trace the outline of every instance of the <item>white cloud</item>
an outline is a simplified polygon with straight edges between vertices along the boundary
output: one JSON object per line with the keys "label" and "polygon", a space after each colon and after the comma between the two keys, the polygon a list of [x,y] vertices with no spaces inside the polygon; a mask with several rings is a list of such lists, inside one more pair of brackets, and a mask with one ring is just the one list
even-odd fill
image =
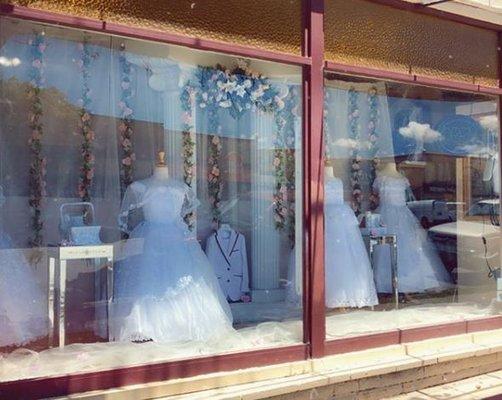
{"label": "white cloud", "polygon": [[420,142],[427,143],[431,143],[440,140],[442,137],[441,133],[431,128],[429,124],[422,124],[414,121],[410,121],[407,127],[400,127],[399,132],[402,136],[413,139]]}
{"label": "white cloud", "polygon": [[489,116],[484,116],[480,118],[479,122],[482,127],[487,130],[492,131],[498,131],[500,127],[499,120],[497,116],[495,115],[487,115]]}

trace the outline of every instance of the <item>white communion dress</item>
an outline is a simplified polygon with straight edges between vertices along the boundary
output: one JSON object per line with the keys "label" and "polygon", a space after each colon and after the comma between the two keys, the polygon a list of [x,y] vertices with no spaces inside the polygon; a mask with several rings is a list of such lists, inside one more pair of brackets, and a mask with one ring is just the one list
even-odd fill
{"label": "white communion dress", "polygon": [[[118,263],[116,268],[113,315],[111,330],[113,340],[124,341],[134,341],[151,340],[159,342],[205,341],[232,332],[232,317],[229,306],[220,288],[213,269],[195,237],[189,230],[183,218],[194,209],[196,200],[192,190],[185,184],[169,179],[151,178],[135,182],[127,188],[119,220],[122,230],[129,233],[129,243],[139,240],[143,247],[141,254],[133,255]],[[142,221],[131,230],[128,228],[135,219]]]}
{"label": "white communion dress", "polygon": [[372,306],[378,304],[378,300],[372,270],[367,251],[362,238],[357,219],[352,209],[344,203],[343,194],[343,182],[338,178],[331,178],[326,181],[325,188],[325,271],[326,277],[325,281],[326,301],[326,306],[331,308],[338,307],[359,307]]}
{"label": "white communion dress", "polygon": [[[42,337],[48,335],[48,324],[46,306],[41,288],[38,286],[34,272],[20,249],[15,249],[11,239],[0,224],[0,347],[11,346],[21,346]],[[0,187],[0,204],[4,202],[1,188]]]}
{"label": "white communion dress", "polygon": [[[428,240],[427,234],[415,216],[408,208],[406,202],[406,189],[410,186],[409,182],[404,176],[398,177],[380,175],[375,179],[373,187],[380,197],[379,211],[388,233],[397,234],[397,246],[398,288],[401,293],[416,293],[428,290],[439,290],[450,287],[451,279],[440,258],[432,242]],[[388,245],[376,246],[374,253],[375,267],[375,274],[378,292],[385,293],[392,293],[390,253]]]}

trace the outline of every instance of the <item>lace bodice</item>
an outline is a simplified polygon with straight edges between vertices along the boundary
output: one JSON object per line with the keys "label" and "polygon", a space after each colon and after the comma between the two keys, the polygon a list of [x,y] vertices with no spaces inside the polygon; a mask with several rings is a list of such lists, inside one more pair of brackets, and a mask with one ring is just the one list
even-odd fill
{"label": "lace bodice", "polygon": [[379,194],[380,201],[380,205],[388,205],[401,206],[406,205],[406,189],[410,186],[408,179],[404,177],[399,177],[383,176],[381,175],[376,178],[373,185],[374,190]]}
{"label": "lace bodice", "polygon": [[344,204],[343,182],[339,178],[335,177],[333,178],[327,178],[325,184],[325,203],[328,205],[339,205]]}
{"label": "lace bodice", "polygon": [[151,223],[162,224],[183,224],[183,218],[197,207],[197,201],[193,192],[188,186],[180,182],[173,180],[161,180],[152,178],[132,183],[127,189],[122,204],[122,209],[119,218],[119,222],[121,229],[125,232],[130,232],[129,216],[136,210],[141,209],[143,220]]}

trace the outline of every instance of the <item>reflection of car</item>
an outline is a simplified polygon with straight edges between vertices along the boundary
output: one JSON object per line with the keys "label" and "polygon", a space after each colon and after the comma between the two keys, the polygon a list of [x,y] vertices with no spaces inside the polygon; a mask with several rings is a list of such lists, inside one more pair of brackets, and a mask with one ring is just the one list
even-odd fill
{"label": "reflection of car", "polygon": [[488,217],[493,225],[499,225],[500,205],[499,199],[486,199],[477,202],[470,207],[467,213],[466,219],[471,220],[484,220]]}
{"label": "reflection of car", "polygon": [[464,210],[466,205],[465,202],[457,202],[451,201],[446,203],[446,204],[451,222],[457,220],[458,212],[458,210]]}
{"label": "reflection of car", "polygon": [[417,218],[425,229],[438,224],[451,221],[446,202],[439,200],[414,200],[412,201],[408,201],[407,204],[408,208],[412,211]]}
{"label": "reflection of car", "polygon": [[495,281],[489,276],[490,272],[500,268],[500,248],[501,242],[499,226],[494,225],[489,222],[475,221],[456,221],[435,226],[429,229],[428,236],[435,244],[443,262],[455,281],[461,286],[480,287]]}

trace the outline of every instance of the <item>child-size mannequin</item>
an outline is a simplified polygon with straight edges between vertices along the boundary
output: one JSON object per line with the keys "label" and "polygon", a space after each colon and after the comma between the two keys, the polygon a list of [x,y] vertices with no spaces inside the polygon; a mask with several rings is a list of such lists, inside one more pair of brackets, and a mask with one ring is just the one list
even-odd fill
{"label": "child-size mannequin", "polygon": [[378,304],[371,266],[359,228],[357,219],[353,211],[344,201],[343,185],[342,180],[335,175],[334,168],[330,165],[326,165],[325,170],[325,226],[326,230],[325,239],[325,255],[326,277],[325,281],[326,297],[326,306],[332,308],[359,307],[372,306]]}

